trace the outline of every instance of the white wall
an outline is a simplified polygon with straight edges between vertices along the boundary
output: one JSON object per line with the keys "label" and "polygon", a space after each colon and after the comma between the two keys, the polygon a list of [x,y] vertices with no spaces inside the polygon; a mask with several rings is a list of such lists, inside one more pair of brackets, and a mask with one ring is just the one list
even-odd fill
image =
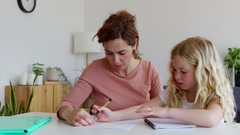
{"label": "white wall", "polygon": [[75,32],[79,32],[84,30],[84,0],[37,0],[37,5],[35,10],[32,14],[27,14],[20,11],[16,0],[1,0],[0,3],[0,59],[1,64],[0,71],[0,102],[4,103],[5,86],[9,84],[10,79],[16,86],[17,82],[17,78],[24,72],[31,72],[31,64],[38,62],[45,64],[44,68],[51,66],[56,66],[61,67],[71,82],[73,81],[78,73],[72,69],[79,68],[83,62],[83,56],[75,56],[72,52],[72,34]]}
{"label": "white wall", "polygon": [[143,54],[143,58],[151,61],[158,67],[163,83],[167,84],[169,75],[167,67],[169,60],[170,49],[179,42],[189,37],[196,36],[202,36],[208,38],[214,43],[223,60],[227,52],[227,48],[238,46],[240,42],[239,34],[240,36],[240,7],[239,9],[240,1],[238,0],[147,0],[102,0],[98,1],[94,0],[85,0],[85,29],[90,30],[98,29],[106,18],[112,13],[121,9],[126,9],[137,16],[137,24],[140,36],[140,50]]}
{"label": "white wall", "polygon": [[[157,0],[67,0],[38,0],[36,9],[32,14],[26,14],[21,12],[17,5],[17,1],[13,0],[0,0],[0,60],[1,64],[0,73],[0,101],[4,103],[5,85],[9,85],[9,81],[12,80],[14,84],[17,84],[17,77],[23,72],[30,72],[31,68],[31,64],[37,62],[44,63],[45,67],[52,66],[60,66],[72,82],[79,73],[72,69],[80,69],[85,63],[83,55],[78,56],[72,55],[72,35],[74,32],[87,31],[97,31],[109,14],[121,9],[126,9],[137,16],[137,24],[140,36],[140,50],[143,54],[143,58],[152,61],[158,68],[164,84],[166,84],[169,76],[167,66],[169,59],[169,54],[172,47],[177,43],[188,37],[199,35],[209,38],[216,46],[222,58],[227,54],[227,48],[237,46],[240,42],[239,34],[240,32],[240,7],[239,9],[240,1],[236,0]],[[90,61],[97,58],[104,56],[103,52],[97,55],[90,55]]]}

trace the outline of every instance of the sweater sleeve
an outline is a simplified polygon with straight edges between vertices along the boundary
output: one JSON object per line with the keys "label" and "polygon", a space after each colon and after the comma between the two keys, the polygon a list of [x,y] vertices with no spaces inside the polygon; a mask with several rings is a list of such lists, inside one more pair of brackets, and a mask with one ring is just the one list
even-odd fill
{"label": "sweater sleeve", "polygon": [[152,69],[152,79],[151,83],[152,81],[151,85],[150,96],[151,99],[157,96],[159,96],[160,93],[164,91],[162,83],[159,72],[158,71],[156,67],[151,63],[150,65]]}
{"label": "sweater sleeve", "polygon": [[83,103],[89,96],[92,93],[93,89],[93,82],[89,81],[90,80],[94,81],[94,80],[90,78],[94,77],[92,72],[94,72],[93,66],[90,66],[89,64],[88,68],[86,68],[80,77],[77,83],[73,88],[71,92],[60,102],[57,113],[58,115],[58,112],[62,107],[66,106],[72,109],[76,109],[80,107]]}
{"label": "sweater sleeve", "polygon": [[71,108],[71,109],[75,109],[79,108],[82,104],[88,97],[92,92],[92,88],[93,89],[91,85],[87,82],[81,78],[80,78],[78,82],[74,87],[72,90],[64,100],[62,100],[59,106],[59,109],[64,106],[67,106]]}

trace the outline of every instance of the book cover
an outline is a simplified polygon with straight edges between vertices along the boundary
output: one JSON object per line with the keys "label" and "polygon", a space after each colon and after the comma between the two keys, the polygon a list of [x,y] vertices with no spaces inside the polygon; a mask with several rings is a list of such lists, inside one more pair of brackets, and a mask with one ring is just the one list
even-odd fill
{"label": "book cover", "polygon": [[52,120],[52,117],[46,116],[2,116],[4,117],[0,117],[0,134],[3,133],[12,133],[17,134],[17,133],[21,134],[25,133],[29,133],[39,128]]}

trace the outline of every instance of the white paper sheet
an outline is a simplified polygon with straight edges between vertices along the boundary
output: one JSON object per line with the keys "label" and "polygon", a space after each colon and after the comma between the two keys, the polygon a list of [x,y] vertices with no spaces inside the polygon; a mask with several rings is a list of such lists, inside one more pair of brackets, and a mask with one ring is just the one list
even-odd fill
{"label": "white paper sheet", "polygon": [[82,128],[86,128],[101,129],[109,129],[124,130],[129,130],[133,128],[138,122],[143,121],[142,119],[138,119],[134,120],[126,120],[122,121],[106,122],[98,122],[94,125],[93,126],[79,127]]}

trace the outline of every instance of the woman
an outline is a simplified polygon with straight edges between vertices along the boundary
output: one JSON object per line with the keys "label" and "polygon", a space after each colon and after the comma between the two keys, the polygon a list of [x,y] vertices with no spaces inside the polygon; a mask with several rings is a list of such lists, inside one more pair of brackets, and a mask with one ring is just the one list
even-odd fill
{"label": "woman", "polygon": [[95,104],[100,106],[110,100],[112,100],[108,107],[112,110],[118,110],[143,103],[159,95],[163,88],[158,71],[154,65],[150,62],[142,59],[138,53],[139,37],[136,27],[136,17],[125,11],[120,11],[111,15],[104,23],[95,36],[99,37],[97,42],[102,43],[105,53],[105,57],[101,59],[96,60],[85,69],[78,82],[68,96],[61,102],[57,113],[59,118],[65,120],[70,124],[76,126],[82,125],[86,126],[95,124],[95,120],[91,117],[89,113],[82,108],[79,108],[89,95],[91,95]]}

